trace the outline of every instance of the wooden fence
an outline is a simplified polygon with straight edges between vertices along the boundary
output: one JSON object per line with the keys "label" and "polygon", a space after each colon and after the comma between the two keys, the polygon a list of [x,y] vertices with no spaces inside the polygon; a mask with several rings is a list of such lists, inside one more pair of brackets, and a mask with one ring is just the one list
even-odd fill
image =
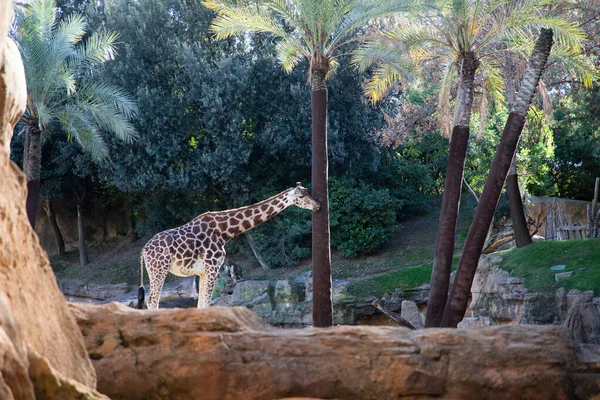
{"label": "wooden fence", "polygon": [[588,227],[587,225],[577,225],[573,226],[563,226],[556,228],[556,240],[582,239],[587,237]]}

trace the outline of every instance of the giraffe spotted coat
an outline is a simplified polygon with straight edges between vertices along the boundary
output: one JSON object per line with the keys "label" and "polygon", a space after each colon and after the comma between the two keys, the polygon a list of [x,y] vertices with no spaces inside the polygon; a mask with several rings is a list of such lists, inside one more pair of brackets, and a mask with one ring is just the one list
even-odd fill
{"label": "giraffe spotted coat", "polygon": [[148,309],[157,309],[163,284],[169,272],[180,277],[199,276],[199,287],[198,308],[209,307],[218,272],[225,259],[225,244],[234,237],[269,220],[291,205],[315,211],[319,209],[319,204],[309,196],[308,190],[298,183],[296,187],[288,189],[268,199],[252,205],[225,211],[204,213],[184,225],[158,233],[143,247],[140,258],[141,280],[139,307],[143,305],[143,269],[145,264],[150,280],[150,292],[147,304]]}

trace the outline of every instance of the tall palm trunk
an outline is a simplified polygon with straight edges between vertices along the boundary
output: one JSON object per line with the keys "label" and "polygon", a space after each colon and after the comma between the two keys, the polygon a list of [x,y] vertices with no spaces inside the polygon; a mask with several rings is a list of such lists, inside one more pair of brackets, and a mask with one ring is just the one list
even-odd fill
{"label": "tall palm trunk", "polygon": [[[526,220],[518,182],[518,177],[516,163],[516,152],[510,166],[506,181],[506,188],[509,200],[509,205],[516,247],[524,247],[532,242]],[[507,98],[509,109],[512,107],[516,100],[516,91],[514,85],[514,75],[515,65],[509,57],[506,61],[504,70],[505,76]]]}
{"label": "tall palm trunk", "polygon": [[492,221],[493,215],[522,131],[526,120],[527,111],[531,103],[538,82],[551,50],[553,30],[542,29],[531,56],[528,67],[523,77],[521,86],[514,105],[511,110],[500,141],[471,226],[468,233],[463,253],[442,319],[442,327],[456,327],[464,316],[470,294],[471,287],[484,243],[489,225]]}
{"label": "tall palm trunk", "polygon": [[447,299],[454,247],[454,243],[462,186],[464,167],[469,137],[469,125],[473,100],[474,80],[479,63],[473,53],[465,53],[461,67],[461,79],[459,85],[454,124],[450,144],[450,149],[440,216],[437,235],[426,320],[425,327],[434,327],[439,326]]}
{"label": "tall palm trunk", "polygon": [[509,199],[510,212],[512,223],[516,246],[519,248],[524,247],[533,242],[530,235],[526,220],[518,182],[518,177],[516,165],[516,151],[515,153],[515,157],[513,157],[506,180],[506,187]]}
{"label": "tall palm trunk", "polygon": [[78,238],[78,243],[80,259],[80,265],[83,266],[87,265],[89,263],[85,241],[85,231],[83,209],[83,205],[86,193],[84,188],[81,194],[77,192],[75,194],[76,200],[77,216]]}
{"label": "tall palm trunk", "polygon": [[65,245],[64,240],[59,227],[56,220],[56,216],[53,209],[52,205],[52,201],[49,197],[45,201],[44,211],[45,211],[54,236],[57,249],[57,255],[61,256],[65,254]]}
{"label": "tall palm trunk", "polygon": [[28,144],[23,168],[27,179],[27,188],[26,209],[28,218],[33,229],[35,229],[39,200],[40,188],[41,153],[41,132],[37,126],[37,121],[34,125],[30,125],[28,135]]}
{"label": "tall palm trunk", "polygon": [[328,165],[327,142],[327,100],[328,96],[325,78],[329,66],[325,62],[319,63],[315,62],[311,69],[312,136],[312,196],[320,205],[320,210],[312,213],[312,250],[313,272],[313,326],[318,327],[327,327],[333,325],[333,317],[331,283],[330,227],[329,222],[328,195]]}

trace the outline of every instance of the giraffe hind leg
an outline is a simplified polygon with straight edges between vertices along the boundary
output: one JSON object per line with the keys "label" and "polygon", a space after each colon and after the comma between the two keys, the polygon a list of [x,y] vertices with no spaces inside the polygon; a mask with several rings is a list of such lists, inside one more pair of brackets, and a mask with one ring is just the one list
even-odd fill
{"label": "giraffe hind leg", "polygon": [[148,268],[148,272],[150,281],[150,292],[148,298],[147,305],[148,309],[159,309],[159,302],[162,289],[164,283],[169,271],[169,263],[162,261],[164,262],[156,263],[151,267],[153,268]]}
{"label": "giraffe hind leg", "polygon": [[198,310],[206,307],[204,304],[204,299],[206,291],[206,285],[207,279],[205,274],[199,274],[198,295],[198,299],[197,306]]}

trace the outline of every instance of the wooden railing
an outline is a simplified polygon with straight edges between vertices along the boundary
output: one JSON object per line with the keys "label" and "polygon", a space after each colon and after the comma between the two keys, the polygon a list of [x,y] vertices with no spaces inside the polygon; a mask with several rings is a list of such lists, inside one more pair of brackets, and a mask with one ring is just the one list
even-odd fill
{"label": "wooden railing", "polygon": [[563,226],[557,228],[557,240],[581,239],[587,237],[587,232],[588,228],[587,225],[576,225],[574,226]]}

